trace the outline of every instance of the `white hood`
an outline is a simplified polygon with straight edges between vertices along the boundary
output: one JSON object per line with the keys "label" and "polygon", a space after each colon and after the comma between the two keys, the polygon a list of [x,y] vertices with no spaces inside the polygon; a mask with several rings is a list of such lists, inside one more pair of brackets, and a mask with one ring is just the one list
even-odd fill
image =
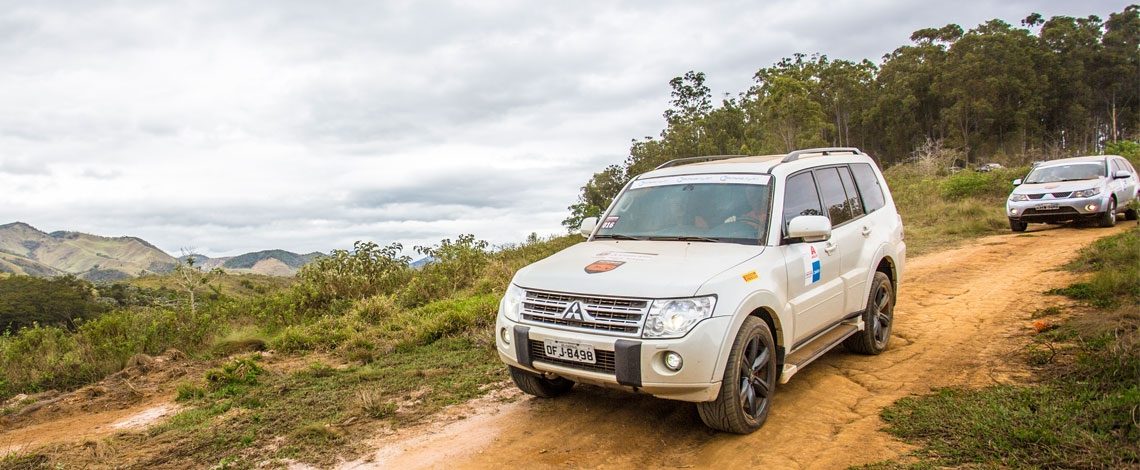
{"label": "white hood", "polygon": [[[762,253],[765,247],[723,243],[663,241],[616,241],[607,240],[580,243],[524,268],[515,275],[514,283],[524,288],[583,294],[645,298],[685,297],[694,295],[700,286],[718,274]],[[610,271],[590,273],[585,268],[595,262],[604,262],[597,266]]]}

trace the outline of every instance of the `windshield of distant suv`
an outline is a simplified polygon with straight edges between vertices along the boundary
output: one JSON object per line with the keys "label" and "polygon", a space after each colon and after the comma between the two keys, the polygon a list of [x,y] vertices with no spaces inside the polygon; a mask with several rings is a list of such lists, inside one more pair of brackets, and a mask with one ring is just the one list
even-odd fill
{"label": "windshield of distant suv", "polygon": [[1040,166],[1034,169],[1026,178],[1024,182],[1030,184],[1085,180],[1095,179],[1106,175],[1106,167],[1103,162],[1083,162],[1077,163],[1048,166]]}
{"label": "windshield of distant suv", "polygon": [[601,222],[594,239],[671,240],[705,242],[723,242],[755,245],[760,244],[762,234],[766,233],[769,219],[770,175],[746,174],[699,174],[642,179],[634,181],[615,203],[612,209]]}

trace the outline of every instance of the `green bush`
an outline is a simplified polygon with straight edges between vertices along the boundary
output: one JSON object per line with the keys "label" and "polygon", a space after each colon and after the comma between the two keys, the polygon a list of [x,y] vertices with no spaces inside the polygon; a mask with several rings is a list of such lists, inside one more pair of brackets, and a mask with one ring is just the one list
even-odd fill
{"label": "green bush", "polygon": [[71,328],[85,320],[89,320],[106,311],[106,307],[98,302],[96,291],[91,283],[72,276],[64,276],[48,279],[17,275],[0,279],[0,332],[7,330],[13,331],[36,324],[65,326]]}
{"label": "green bush", "polygon": [[939,187],[942,197],[947,200],[953,201],[967,198],[1006,197],[1013,188],[1011,181],[1025,172],[1014,169],[1004,169],[986,172],[962,171],[948,177],[940,183]]}
{"label": "green bush", "polygon": [[1134,167],[1140,169],[1140,142],[1134,141],[1117,141],[1107,144],[1105,150],[1105,154],[1112,155],[1119,155],[1124,157],[1130,161]]}
{"label": "green bush", "polygon": [[218,326],[209,316],[201,313],[197,316],[161,309],[136,309],[109,312],[80,326],[77,331],[71,332],[59,327],[38,325],[0,336],[0,379],[8,384],[5,394],[52,389],[73,389],[122,369],[131,357],[140,353],[156,355],[170,348],[197,350],[206,345]]}
{"label": "green bush", "polygon": [[403,307],[416,307],[435,300],[447,298],[473,285],[492,256],[487,252],[488,243],[469,234],[463,234],[454,242],[449,239],[442,240],[440,244],[432,247],[417,246],[416,251],[431,258],[432,262],[423,267],[399,293],[397,299]]}
{"label": "green bush", "polygon": [[339,300],[358,300],[381,294],[391,294],[405,284],[411,275],[410,258],[399,254],[404,247],[396,242],[383,248],[372,242],[357,241],[352,250],[335,250],[330,254],[304,266],[298,274],[299,283],[295,287],[305,308],[322,309]]}

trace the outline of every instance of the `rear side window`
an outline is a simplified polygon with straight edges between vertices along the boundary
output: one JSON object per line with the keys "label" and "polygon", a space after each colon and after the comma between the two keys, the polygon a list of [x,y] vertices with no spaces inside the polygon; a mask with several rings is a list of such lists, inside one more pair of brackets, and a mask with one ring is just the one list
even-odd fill
{"label": "rear side window", "polygon": [[869,164],[861,163],[851,165],[855,177],[855,181],[862,196],[865,210],[868,214],[886,205],[884,193],[876,176],[874,171]]}
{"label": "rear side window", "polygon": [[794,175],[787,180],[786,185],[783,209],[783,221],[785,232],[788,224],[792,218],[802,215],[823,215],[814,179],[811,172],[805,172]]}
{"label": "rear side window", "polygon": [[825,168],[814,171],[816,176],[822,201],[824,206],[833,226],[839,225],[853,218],[851,210],[848,204],[848,200],[841,181],[839,173],[836,168]]}
{"label": "rear side window", "polygon": [[838,169],[848,201],[847,204],[851,210],[853,219],[865,214],[863,206],[853,180],[849,167],[839,167]]}

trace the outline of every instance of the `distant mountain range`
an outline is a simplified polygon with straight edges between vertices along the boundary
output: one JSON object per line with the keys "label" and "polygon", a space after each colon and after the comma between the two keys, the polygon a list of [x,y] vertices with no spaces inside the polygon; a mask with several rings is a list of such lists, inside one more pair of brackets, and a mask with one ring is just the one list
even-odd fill
{"label": "distant mountain range", "polygon": [[[48,234],[22,222],[0,225],[0,272],[46,277],[70,274],[92,281],[113,281],[148,274],[169,272],[186,257],[176,258],[142,239],[135,237],[105,237],[75,232],[58,231]],[[201,255],[193,255],[196,264],[206,269],[220,268],[234,273],[253,273],[278,276],[292,276],[303,265],[322,255],[316,252],[302,255],[282,250],[267,250],[230,257],[209,258]]]}
{"label": "distant mountain range", "polygon": [[266,250],[230,257],[209,258],[203,255],[193,254],[179,257],[179,261],[183,261],[188,258],[193,258],[195,265],[208,270],[220,268],[229,272],[242,273],[253,273],[280,276],[292,276],[304,265],[324,255],[318,252],[306,254],[299,254],[283,250]]}

